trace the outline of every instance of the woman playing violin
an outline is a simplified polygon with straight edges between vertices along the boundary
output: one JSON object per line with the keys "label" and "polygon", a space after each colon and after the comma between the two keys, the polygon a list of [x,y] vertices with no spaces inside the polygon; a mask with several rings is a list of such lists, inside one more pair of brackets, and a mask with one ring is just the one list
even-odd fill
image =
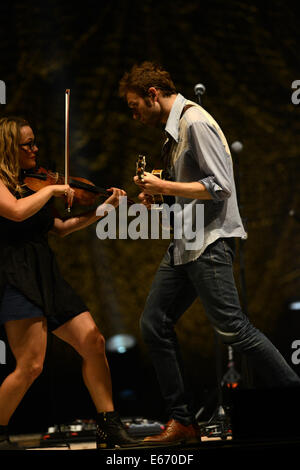
{"label": "woman playing violin", "polygon": [[[0,449],[10,449],[14,445],[9,441],[8,430],[9,420],[30,386],[42,371],[46,351],[47,331],[51,331],[56,336],[72,346],[82,358],[82,370],[83,378],[97,411],[97,447],[132,446],[136,444],[135,440],[128,435],[113,405],[110,372],[106,357],[104,340],[85,304],[61,275],[53,253],[48,244],[47,237],[49,232],[63,236],[88,226],[100,218],[95,215],[95,211],[63,221],[51,213],[51,201],[53,197],[64,197],[71,206],[75,191],[68,185],[48,185],[35,192],[26,187],[22,178],[23,171],[35,168],[38,149],[35,143],[35,136],[28,122],[18,117],[0,119],[0,236],[1,242],[0,265],[0,325],[4,325],[8,342],[16,361],[15,370],[6,377],[0,387]],[[127,193],[117,188],[110,188],[111,195],[104,202],[115,207],[119,206],[119,198]]]}

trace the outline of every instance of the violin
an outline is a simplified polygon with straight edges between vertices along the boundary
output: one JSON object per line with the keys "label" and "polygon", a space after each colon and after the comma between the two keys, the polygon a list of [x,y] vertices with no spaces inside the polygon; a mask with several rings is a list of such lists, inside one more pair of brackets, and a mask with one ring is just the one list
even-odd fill
{"label": "violin", "polygon": [[[34,168],[36,169],[24,171],[24,177],[23,179],[26,186],[33,191],[37,191],[48,185],[62,184],[69,185],[74,190],[75,194],[74,193],[73,205],[76,204],[83,206],[91,206],[95,204],[98,197],[103,196],[107,198],[112,195],[112,192],[103,188],[97,186],[86,178],[69,176],[69,162],[70,158],[69,153],[69,119],[70,97],[70,91],[68,88],[65,92],[65,175],[60,175],[59,173],[53,172],[41,167]],[[134,201],[127,199],[128,204],[134,204]],[[71,210],[70,206],[66,207],[69,213]]]}
{"label": "violin", "polygon": [[[77,204],[83,206],[91,206],[95,204],[98,197],[101,196],[109,197],[112,193],[105,189],[97,186],[87,179],[80,177],[74,177],[70,176],[68,179],[68,183],[75,192],[73,202],[73,204]],[[56,172],[50,171],[42,167],[37,167],[35,170],[29,170],[24,172],[24,182],[27,187],[33,191],[37,191],[48,185],[61,185],[65,184],[65,177]]]}

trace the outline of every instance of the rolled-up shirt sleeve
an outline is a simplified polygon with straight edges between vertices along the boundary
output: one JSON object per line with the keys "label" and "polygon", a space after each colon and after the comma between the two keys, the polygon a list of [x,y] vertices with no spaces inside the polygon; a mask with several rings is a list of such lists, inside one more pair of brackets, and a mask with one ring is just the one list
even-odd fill
{"label": "rolled-up shirt sleeve", "polygon": [[216,129],[211,125],[204,122],[199,121],[192,123],[189,127],[189,144],[190,150],[204,176],[199,180],[205,187],[215,201],[221,201],[231,196],[232,189],[231,166],[231,156],[227,153],[224,145]]}

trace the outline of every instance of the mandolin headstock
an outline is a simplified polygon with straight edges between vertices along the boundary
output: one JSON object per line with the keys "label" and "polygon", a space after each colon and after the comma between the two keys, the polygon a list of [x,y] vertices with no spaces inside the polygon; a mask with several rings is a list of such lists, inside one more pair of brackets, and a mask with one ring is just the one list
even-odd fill
{"label": "mandolin headstock", "polygon": [[146,157],[142,155],[139,155],[136,164],[136,175],[141,182],[144,182],[144,173],[146,165]]}

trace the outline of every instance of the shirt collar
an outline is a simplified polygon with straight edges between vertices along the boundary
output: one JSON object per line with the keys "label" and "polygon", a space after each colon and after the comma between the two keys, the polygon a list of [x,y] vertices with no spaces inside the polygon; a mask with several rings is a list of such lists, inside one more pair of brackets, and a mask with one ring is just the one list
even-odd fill
{"label": "shirt collar", "polygon": [[167,122],[165,127],[165,131],[172,136],[175,141],[178,142],[179,134],[179,122],[182,111],[186,102],[186,100],[179,92],[172,106]]}

